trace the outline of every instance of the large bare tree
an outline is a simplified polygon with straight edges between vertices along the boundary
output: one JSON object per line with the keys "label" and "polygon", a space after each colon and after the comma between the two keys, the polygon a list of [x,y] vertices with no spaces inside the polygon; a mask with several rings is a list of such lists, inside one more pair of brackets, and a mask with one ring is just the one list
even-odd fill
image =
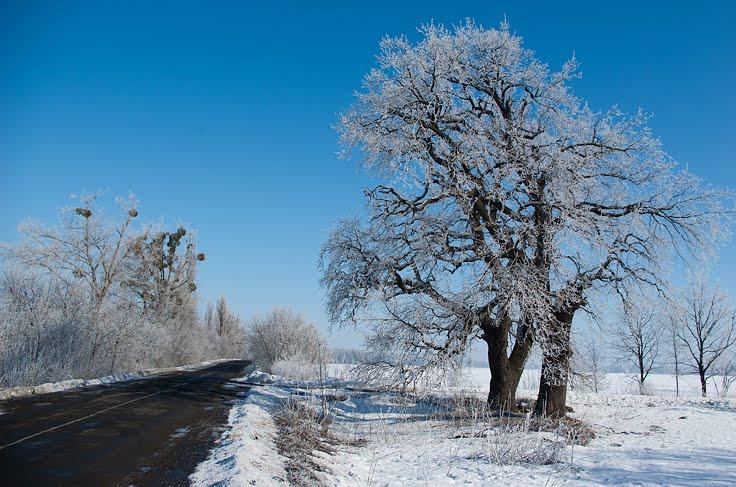
{"label": "large bare tree", "polygon": [[471,337],[478,336],[488,342],[492,401],[508,406],[533,340],[539,343],[543,352],[543,369],[537,406],[539,414],[564,415],[572,322],[577,312],[587,306],[589,295],[609,286],[624,294],[631,285],[662,285],[662,266],[670,256],[708,248],[719,240],[723,193],[702,187],[698,179],[678,169],[649,131],[643,113],[628,118],[615,109],[595,113],[569,91],[567,83],[578,75],[575,61],[567,62],[559,72],[550,72],[507,28],[483,29],[470,22],[451,31],[431,25],[421,29],[422,38],[414,44],[404,37],[383,40],[377,66],[369,73],[354,106],[340,117],[339,129],[346,154],[358,149],[365,165],[376,170],[385,182],[366,192],[370,214],[368,222],[346,221],[331,235],[323,250],[323,278],[330,315],[340,323],[366,317],[397,320],[414,333],[413,347],[427,360],[438,362],[462,355]]}

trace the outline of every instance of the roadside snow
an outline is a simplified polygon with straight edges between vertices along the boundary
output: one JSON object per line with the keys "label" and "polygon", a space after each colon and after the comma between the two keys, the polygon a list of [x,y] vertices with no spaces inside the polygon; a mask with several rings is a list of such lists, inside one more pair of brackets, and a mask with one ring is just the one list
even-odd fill
{"label": "roadside snow", "polygon": [[254,388],[246,394],[245,400],[230,409],[227,428],[206,460],[197,466],[196,470],[190,477],[191,486],[224,486],[277,485],[286,484],[286,473],[283,459],[277,451],[275,441],[277,428],[269,411],[274,407],[278,398],[269,388]]}
{"label": "roadside snow", "polygon": [[[243,384],[256,384],[230,412],[228,428],[208,458],[191,477],[194,486],[282,485],[286,483],[285,462],[273,444],[278,432],[271,415],[279,402],[289,397],[318,404],[323,393],[329,402],[332,423],[329,430],[347,440],[362,440],[362,447],[351,441],[336,445],[334,453],[313,452],[321,471],[318,475],[322,486],[422,486],[426,485],[581,486],[613,485],[724,486],[736,485],[736,400],[662,397],[570,392],[569,403],[575,410],[571,415],[592,426],[597,435],[588,445],[562,448],[560,462],[549,465],[505,465],[493,460],[494,440],[459,434],[467,430],[453,422],[437,419],[438,403],[431,400],[409,399],[392,394],[357,390],[344,380],[330,380],[323,390],[312,383],[293,381],[260,372],[235,380]],[[551,433],[526,432],[553,440]]]}
{"label": "roadside snow", "polygon": [[[251,385],[251,389],[243,394],[243,400],[231,408],[227,427],[206,460],[199,464],[189,480],[193,486],[267,486],[288,484],[284,457],[280,455],[275,443],[278,430],[272,415],[282,402],[290,397],[299,397],[307,401],[315,398],[317,381],[297,381],[283,378],[259,371],[253,371],[247,376],[231,380],[236,383]],[[314,462],[323,468],[316,474],[322,485],[345,487],[362,484],[367,475],[355,448],[345,447],[336,454],[313,451]],[[345,385],[345,381],[330,379],[326,385],[333,390]]]}
{"label": "roadside snow", "polygon": [[0,400],[5,400],[10,398],[23,397],[54,392],[66,391],[77,388],[122,382],[158,375],[166,374],[178,371],[190,371],[197,370],[218,363],[233,359],[217,359],[193,364],[176,367],[151,369],[135,372],[105,376],[100,378],[92,379],[73,379],[52,383],[47,383],[39,385],[4,389],[0,389]]}

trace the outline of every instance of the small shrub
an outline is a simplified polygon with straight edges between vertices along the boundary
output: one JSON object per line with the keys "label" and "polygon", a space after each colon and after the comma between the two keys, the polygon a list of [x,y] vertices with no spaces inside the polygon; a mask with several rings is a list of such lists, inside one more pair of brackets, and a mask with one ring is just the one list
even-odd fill
{"label": "small shrub", "polygon": [[582,421],[577,419],[566,417],[561,419],[557,419],[542,417],[532,417],[530,426],[533,430],[540,431],[553,432],[565,438],[567,443],[570,444],[585,446],[596,437],[594,430]]}
{"label": "small shrub", "polygon": [[565,439],[559,436],[550,437],[532,429],[532,417],[528,415],[522,420],[506,419],[498,421],[494,427],[484,429],[482,435],[483,441],[474,442],[475,451],[470,454],[470,458],[484,460],[499,465],[549,465],[559,462],[566,447]]}

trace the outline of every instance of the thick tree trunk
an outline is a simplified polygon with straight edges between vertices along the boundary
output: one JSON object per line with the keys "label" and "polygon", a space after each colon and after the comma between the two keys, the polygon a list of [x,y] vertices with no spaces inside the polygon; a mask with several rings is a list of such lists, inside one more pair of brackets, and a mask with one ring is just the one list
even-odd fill
{"label": "thick tree trunk", "polygon": [[507,355],[507,332],[502,325],[489,330],[484,333],[484,339],[487,345],[487,353],[490,377],[488,400],[489,405],[500,406],[508,395],[508,378]]}
{"label": "thick tree trunk", "polygon": [[558,418],[564,417],[566,413],[567,379],[567,373],[569,366],[569,353],[568,352],[544,356],[540,379],[540,383],[538,395],[534,413],[537,415]]}
{"label": "thick tree trunk", "polygon": [[566,401],[569,370],[570,348],[570,334],[574,310],[556,313],[557,322],[553,337],[554,343],[550,344],[551,351],[543,354],[543,361],[541,373],[539,390],[534,412],[537,415],[558,418],[564,417],[566,413]]}
{"label": "thick tree trunk", "polygon": [[488,362],[491,377],[489,386],[488,403],[492,407],[501,409],[508,406],[508,398],[509,394],[508,385],[508,358],[507,354],[508,344],[508,334],[510,325],[510,321],[506,317],[496,326],[487,322],[484,327],[483,339],[486,341]]}

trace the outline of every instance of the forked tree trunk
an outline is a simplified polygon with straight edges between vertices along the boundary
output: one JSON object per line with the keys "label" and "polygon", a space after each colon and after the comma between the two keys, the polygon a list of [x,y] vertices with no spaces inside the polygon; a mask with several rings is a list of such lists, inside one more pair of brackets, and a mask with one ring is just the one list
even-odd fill
{"label": "forked tree trunk", "polygon": [[502,411],[513,411],[516,407],[516,393],[524,367],[527,358],[531,349],[533,341],[526,327],[522,326],[518,332],[519,336],[515,341],[511,354],[508,354],[508,342],[509,334],[512,324],[509,318],[505,317],[498,326],[486,326],[483,337],[488,347],[488,360],[491,377],[489,386],[488,403],[492,408]]}

